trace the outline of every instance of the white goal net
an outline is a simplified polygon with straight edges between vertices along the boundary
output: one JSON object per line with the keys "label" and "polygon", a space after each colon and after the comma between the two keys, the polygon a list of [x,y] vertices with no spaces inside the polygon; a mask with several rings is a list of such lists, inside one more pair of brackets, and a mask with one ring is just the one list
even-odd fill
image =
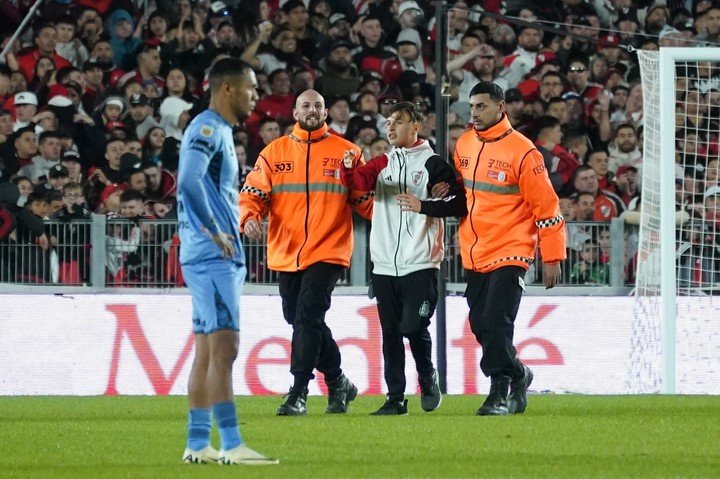
{"label": "white goal net", "polygon": [[635,313],[629,385],[631,390],[641,393],[720,393],[720,255],[720,49],[669,48],[658,52],[639,51],[643,92],[643,133],[644,137],[640,231],[637,264]]}

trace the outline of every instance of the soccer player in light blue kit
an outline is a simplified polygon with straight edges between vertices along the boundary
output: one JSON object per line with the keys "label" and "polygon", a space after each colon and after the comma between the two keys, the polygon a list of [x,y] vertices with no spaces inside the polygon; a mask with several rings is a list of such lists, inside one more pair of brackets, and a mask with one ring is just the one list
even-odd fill
{"label": "soccer player in light blue kit", "polygon": [[[184,277],[192,296],[193,314],[193,328],[196,350],[189,381],[188,443],[182,459],[184,463],[261,464],[278,464],[277,459],[269,458],[247,447],[240,436],[232,387],[232,367],[238,353],[240,298],[246,273],[245,260],[239,235],[238,176],[238,163],[234,148],[232,126],[249,116],[258,98],[254,73],[250,66],[231,57],[217,61],[210,69],[209,82],[211,97],[209,109],[199,114],[187,127],[181,144],[178,183],[178,215],[181,244],[180,256]],[[221,452],[210,446],[211,418],[214,414],[221,441]]]}

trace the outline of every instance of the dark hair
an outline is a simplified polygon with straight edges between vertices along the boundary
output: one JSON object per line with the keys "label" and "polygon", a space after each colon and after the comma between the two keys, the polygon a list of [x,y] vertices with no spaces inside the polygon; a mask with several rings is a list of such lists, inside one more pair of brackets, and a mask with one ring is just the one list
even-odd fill
{"label": "dark hair", "polygon": [[289,73],[284,69],[280,68],[272,71],[268,76],[268,84],[272,84],[276,76],[281,74],[284,73]]}
{"label": "dark hair", "polygon": [[42,202],[49,203],[47,198],[47,194],[39,188],[28,195],[25,205],[28,206],[35,202]]}
{"label": "dark hair", "polygon": [[472,96],[480,94],[488,94],[491,100],[498,102],[500,101],[504,101],[504,92],[501,87],[496,84],[492,82],[484,81],[479,81],[471,90],[469,96]]}
{"label": "dark hair", "polygon": [[112,137],[107,140],[104,150],[107,151],[107,148],[111,143],[120,142],[124,143],[126,141],[123,139],[115,137]]}
{"label": "dark hair", "polygon": [[400,113],[400,115],[409,117],[410,120],[415,123],[422,123],[424,119],[422,113],[418,109],[414,103],[402,101],[404,102],[394,103],[389,109],[387,113],[388,118],[392,115],[396,113]]}
{"label": "dark hair", "polygon": [[14,178],[11,181],[13,184],[18,185],[20,181],[27,181],[31,182],[30,178],[25,176],[18,176]]}
{"label": "dark hair", "polygon": [[541,78],[541,82],[547,78],[548,77],[556,77],[560,79],[564,86],[565,84],[565,80],[562,74],[556,71],[549,71],[544,74],[543,74]]}
{"label": "dark hair", "polygon": [[121,194],[120,198],[120,202],[122,203],[136,200],[144,203],[144,196],[139,192],[135,190],[127,190]]}
{"label": "dark hair", "polygon": [[560,125],[560,120],[554,117],[545,115],[539,118],[535,122],[535,136],[538,137],[544,130],[554,128]]}
{"label": "dark hair", "polygon": [[63,200],[63,196],[62,192],[54,189],[50,190],[45,193],[45,199],[49,204],[53,201],[61,201]]}
{"label": "dark hair", "polygon": [[47,21],[43,21],[43,22],[39,24],[34,27],[34,33],[33,37],[34,39],[39,37],[41,31],[47,28],[51,28],[55,30],[55,24],[51,22]]}
{"label": "dark hair", "polygon": [[546,108],[555,103],[562,103],[567,104],[567,100],[566,100],[561,97],[557,96],[555,97],[551,97],[546,103]]}
{"label": "dark hair", "polygon": [[621,129],[632,129],[633,131],[636,135],[637,137],[637,131],[635,127],[630,123],[623,123],[619,125],[618,125],[615,131],[615,136],[617,136],[617,135]]}
{"label": "dark hair", "polygon": [[271,123],[277,123],[279,127],[281,122],[277,119],[273,117],[266,116],[261,119],[258,124],[258,131],[262,129],[266,124]]}
{"label": "dark hair", "polygon": [[0,75],[8,77],[11,77],[12,73],[13,73],[11,69],[5,64],[0,64]]}
{"label": "dark hair", "polygon": [[54,131],[44,131],[39,135],[38,140],[38,144],[42,143],[46,140],[51,138],[60,139],[60,136]]}
{"label": "dark hair", "polygon": [[77,22],[75,18],[71,15],[67,14],[63,14],[56,17],[55,18],[55,23],[56,25],[63,24],[70,25],[76,28],[77,28]]}
{"label": "dark hair", "polygon": [[573,183],[575,182],[580,174],[587,171],[594,171],[594,169],[590,166],[586,164],[579,166],[575,171],[573,175]]}
{"label": "dark hair", "polygon": [[208,76],[210,91],[215,91],[220,88],[221,84],[226,81],[230,77],[238,77],[244,75],[247,71],[253,69],[250,65],[243,61],[233,58],[222,58],[213,64],[211,68]]}
{"label": "dark hair", "polygon": [[81,70],[73,66],[69,66],[58,69],[56,73],[56,79],[58,84],[64,85],[67,78],[69,78],[70,74],[74,72],[81,72]]}

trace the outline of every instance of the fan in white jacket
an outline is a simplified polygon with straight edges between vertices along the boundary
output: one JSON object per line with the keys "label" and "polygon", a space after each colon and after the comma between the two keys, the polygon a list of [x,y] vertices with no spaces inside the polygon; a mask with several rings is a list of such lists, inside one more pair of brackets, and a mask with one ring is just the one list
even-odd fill
{"label": "fan in white jacket", "polygon": [[[386,123],[388,141],[393,147],[389,153],[372,159],[366,164],[359,167],[353,151],[346,152],[343,162],[342,183],[349,188],[363,187],[367,190],[374,189],[375,195],[370,242],[370,253],[373,264],[372,287],[378,302],[378,309],[383,335],[383,351],[388,397],[384,405],[373,414],[380,415],[407,415],[407,402],[404,398],[406,383],[404,372],[405,356],[403,337],[407,337],[415,360],[421,391],[421,406],[426,411],[432,411],[440,405],[441,399],[437,373],[433,366],[431,356],[432,346],[428,328],[437,300],[437,274],[444,255],[444,216],[465,216],[467,209],[464,188],[451,166],[433,151],[426,140],[416,138],[422,122],[422,116],[412,103],[403,102],[391,106]],[[451,184],[449,193],[443,199],[433,199],[430,194],[434,185]]]}

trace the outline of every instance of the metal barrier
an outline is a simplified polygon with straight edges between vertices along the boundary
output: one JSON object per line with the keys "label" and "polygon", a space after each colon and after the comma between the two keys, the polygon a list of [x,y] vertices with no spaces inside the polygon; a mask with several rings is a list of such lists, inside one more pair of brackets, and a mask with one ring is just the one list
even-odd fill
{"label": "metal barrier", "polygon": [[[157,288],[174,288],[184,286],[179,260],[180,243],[177,232],[177,223],[173,220],[141,220],[135,223],[124,219],[107,219],[102,215],[93,215],[92,220],[65,222],[45,221],[46,242],[30,241],[28,234],[20,234],[0,245],[0,283],[66,285],[71,286]],[[611,223],[588,222],[574,222],[566,225],[568,241],[568,261],[564,264],[562,286],[607,286],[620,287],[632,283],[633,260],[636,248],[636,237],[629,228],[626,232],[622,219],[614,219]],[[354,252],[350,266],[337,285],[363,287],[368,285],[372,267],[369,251],[369,224],[364,220],[355,218]],[[248,271],[247,283],[253,285],[277,285],[277,273],[268,269],[266,257],[267,222],[262,238],[259,242],[243,241]],[[446,225],[446,278],[453,291],[464,289],[465,280],[457,234],[459,222],[450,218]],[[526,275],[526,285],[542,284],[541,259],[539,249],[535,261]]]}

